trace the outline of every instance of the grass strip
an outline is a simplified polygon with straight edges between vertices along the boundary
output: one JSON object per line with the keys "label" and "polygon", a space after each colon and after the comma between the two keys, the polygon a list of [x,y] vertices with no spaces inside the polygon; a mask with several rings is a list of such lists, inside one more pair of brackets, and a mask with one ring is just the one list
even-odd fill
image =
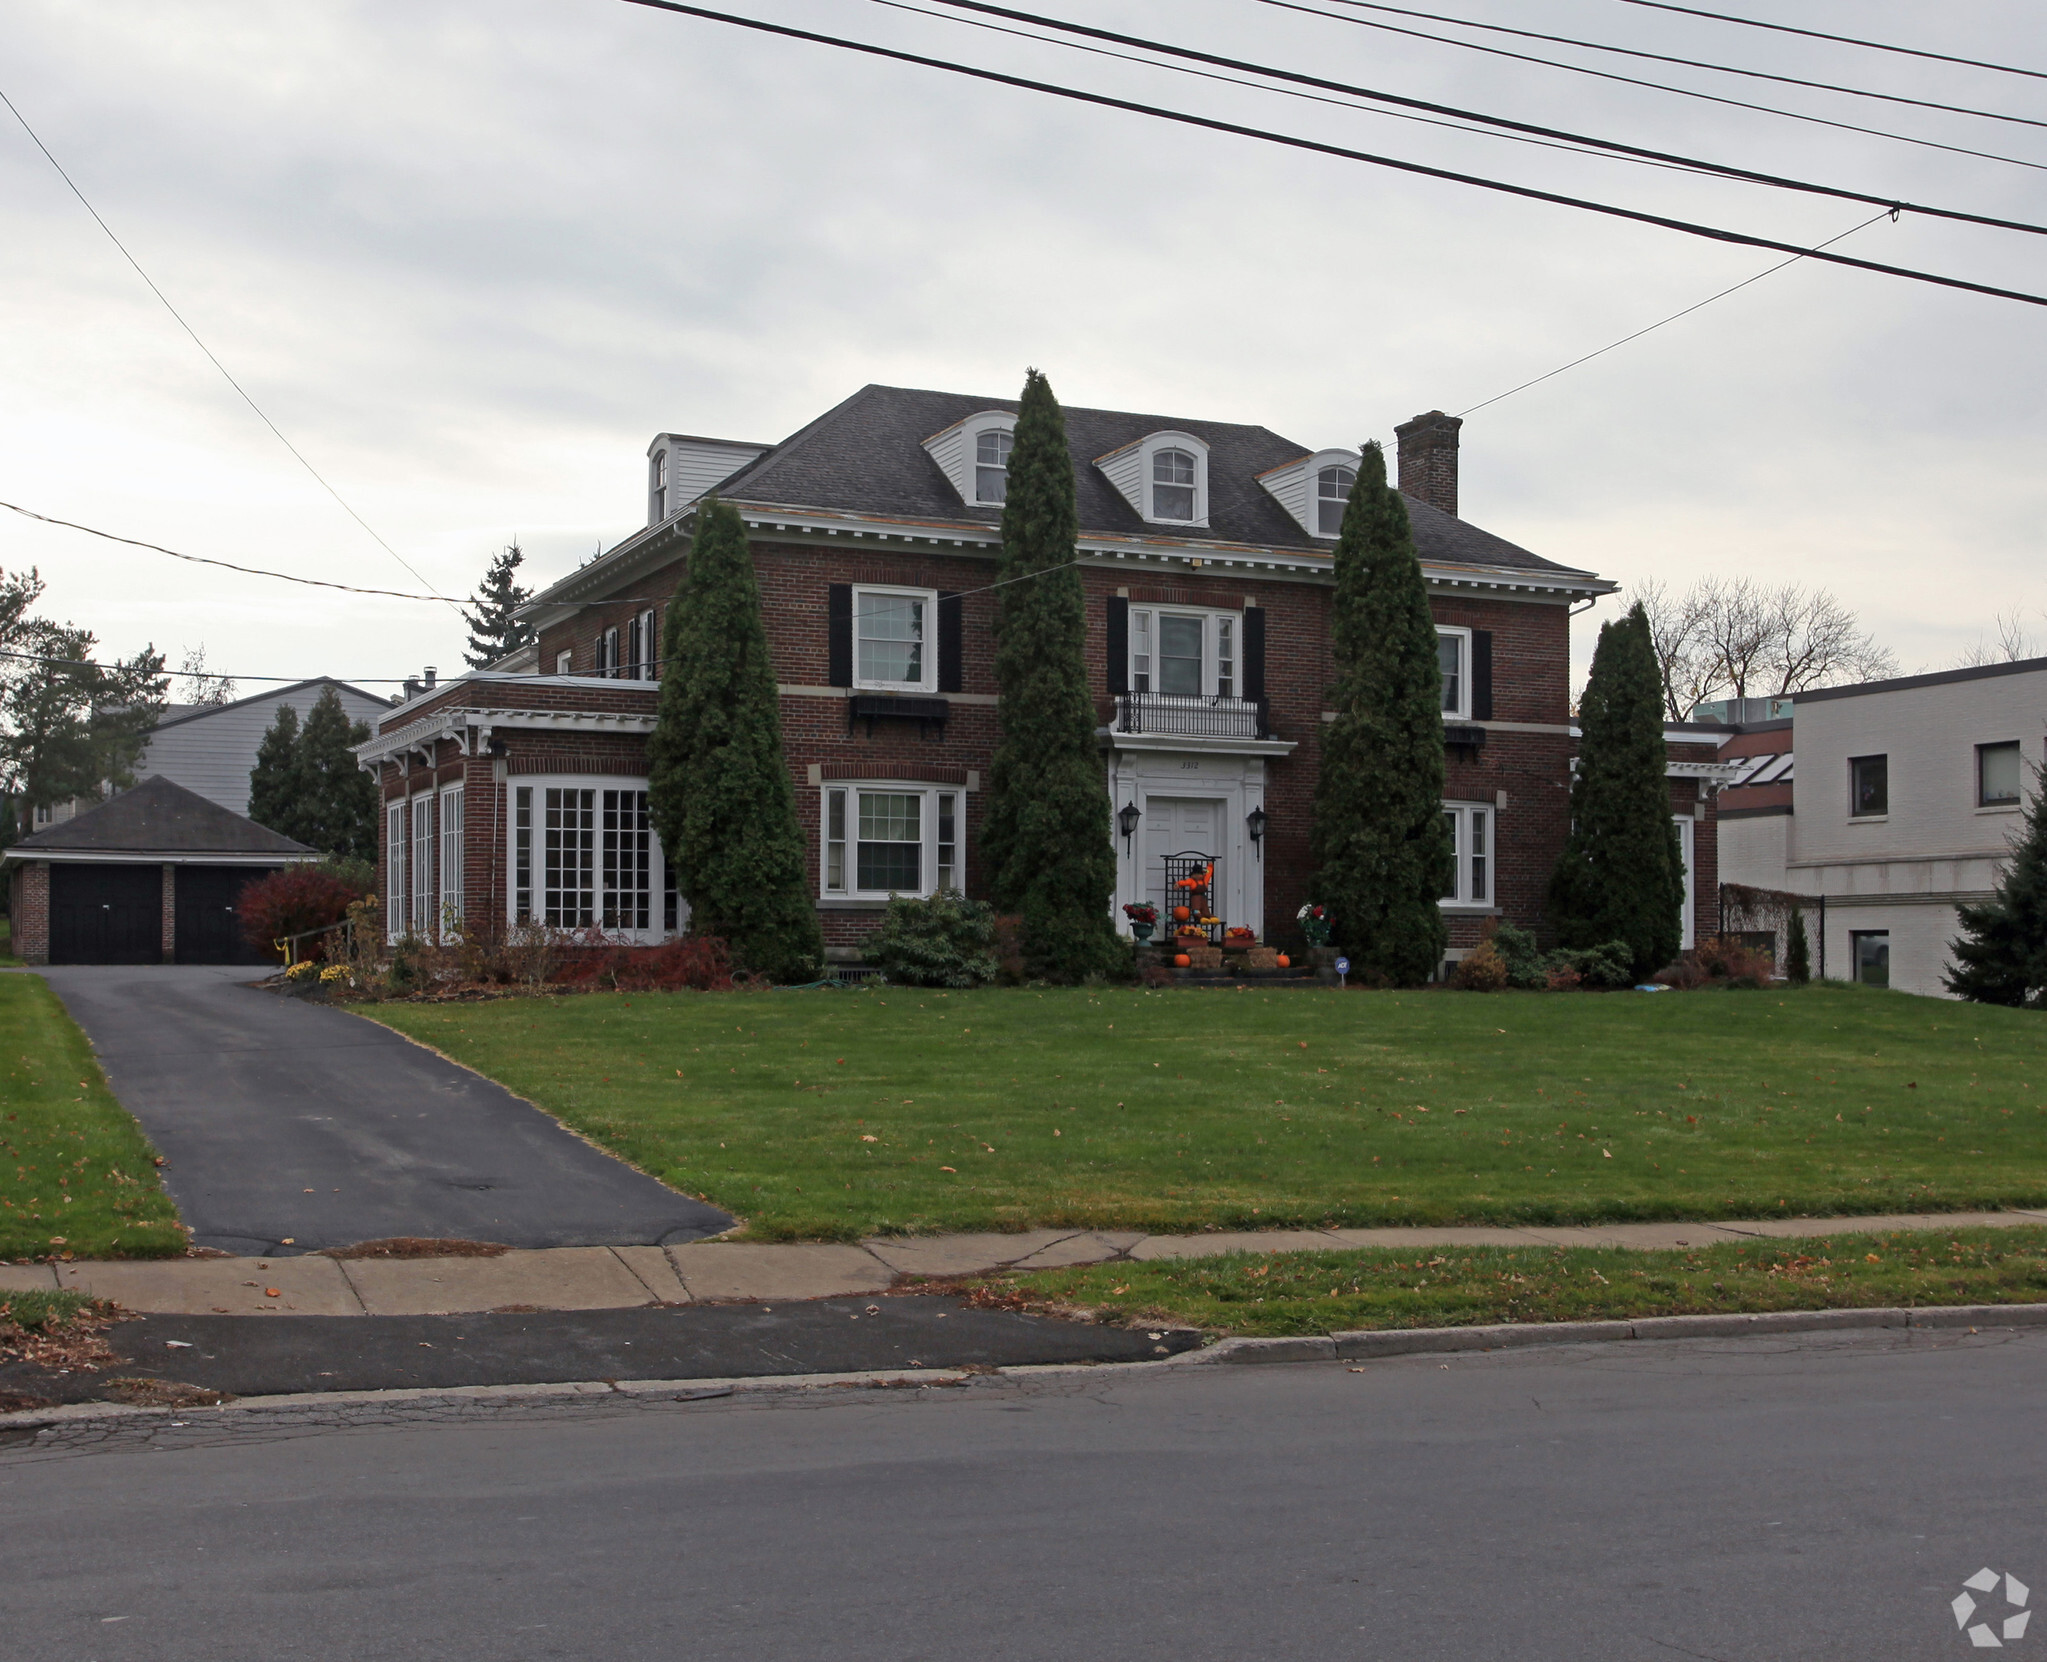
{"label": "grass strip", "polygon": [[1867,1233],[1729,1243],[1678,1250],[1513,1247],[1335,1250],[1106,1264],[989,1278],[975,1284],[976,1302],[1085,1308],[1099,1320],[1127,1324],[1172,1320],[1233,1336],[1295,1336],[1373,1329],[1627,1319],[1653,1316],[2047,1301],[2047,1227],[1977,1228],[1948,1231]]}
{"label": "grass strip", "polygon": [[115,1100],[85,1037],[41,976],[0,974],[0,1260],[73,1256],[148,1258],[181,1255],[188,1245],[171,1199],[163,1192],[153,1150],[130,1114]]}
{"label": "grass strip", "polygon": [[897,987],[734,994],[610,994],[373,1006],[365,1012],[503,1083],[646,1172],[741,1216],[753,1240],[1056,1227],[1153,1231],[1472,1223],[1532,1224],[1983,1209],[2047,1204],[2047,1025],[2038,1014],[1829,984],[1800,990],[1642,995],[998,988],[951,994]]}
{"label": "grass strip", "polygon": [[12,1290],[0,1294],[0,1340],[28,1333],[54,1333],[83,1319],[106,1315],[112,1307],[84,1293],[55,1290]]}

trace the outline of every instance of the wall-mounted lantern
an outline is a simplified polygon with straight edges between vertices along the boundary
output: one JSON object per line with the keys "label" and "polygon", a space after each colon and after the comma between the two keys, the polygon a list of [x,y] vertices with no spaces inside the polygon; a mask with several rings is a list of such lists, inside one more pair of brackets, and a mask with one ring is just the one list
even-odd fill
{"label": "wall-mounted lantern", "polygon": [[1117,816],[1117,823],[1120,833],[1126,838],[1126,854],[1143,813],[1132,801],[1120,810]]}

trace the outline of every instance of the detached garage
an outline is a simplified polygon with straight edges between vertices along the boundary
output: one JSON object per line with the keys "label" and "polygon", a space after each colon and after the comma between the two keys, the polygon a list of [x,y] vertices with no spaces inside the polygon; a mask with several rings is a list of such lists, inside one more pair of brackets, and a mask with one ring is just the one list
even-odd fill
{"label": "detached garage", "polygon": [[235,904],[244,885],[285,865],[318,860],[318,853],[157,775],[106,802],[37,833],[5,850],[15,953],[31,964],[259,964],[271,961],[244,940]]}

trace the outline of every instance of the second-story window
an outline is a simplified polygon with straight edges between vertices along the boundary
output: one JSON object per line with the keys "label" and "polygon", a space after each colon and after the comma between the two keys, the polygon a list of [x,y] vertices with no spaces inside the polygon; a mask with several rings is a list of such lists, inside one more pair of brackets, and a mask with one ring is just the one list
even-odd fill
{"label": "second-story window", "polygon": [[1152,518],[1159,520],[1190,522],[1196,518],[1196,460],[1189,452],[1177,449],[1163,449],[1154,453],[1152,476]]}
{"label": "second-story window", "polygon": [[1887,815],[1888,809],[1887,754],[1850,758],[1851,815],[1855,817],[1871,817]]}
{"label": "second-story window", "polygon": [[1469,631],[1445,629],[1438,631],[1439,660],[1442,680],[1442,712],[1447,719],[1467,719],[1469,712],[1469,666],[1470,638]]}
{"label": "second-story window", "polygon": [[1128,685],[1133,693],[1195,698],[1237,698],[1241,684],[1239,661],[1240,620],[1238,614],[1133,607],[1129,614],[1130,667]]}
{"label": "second-story window", "polygon": [[936,596],[931,592],[855,588],[853,595],[855,668],[855,686],[888,690],[931,691],[935,656],[930,639]]}
{"label": "second-story window", "polygon": [[1977,746],[1978,805],[1986,807],[2011,806],[2020,803],[2022,777],[2021,750],[2017,740]]}
{"label": "second-story window", "polygon": [[1317,477],[1317,498],[1316,509],[1318,534],[1327,537],[1339,536],[1349,496],[1356,480],[1355,470],[1340,465],[1321,469]]}
{"label": "second-story window", "polygon": [[642,647],[642,678],[656,681],[659,677],[660,649],[658,635],[656,610],[650,608],[640,614],[639,622]]}
{"label": "second-story window", "polygon": [[1012,432],[1000,429],[982,431],[976,439],[975,500],[981,504],[1000,505],[1006,501],[1007,471],[1014,440]]}
{"label": "second-story window", "polygon": [[565,676],[570,675],[573,671],[573,650],[564,650],[557,653],[555,665],[555,674]]}

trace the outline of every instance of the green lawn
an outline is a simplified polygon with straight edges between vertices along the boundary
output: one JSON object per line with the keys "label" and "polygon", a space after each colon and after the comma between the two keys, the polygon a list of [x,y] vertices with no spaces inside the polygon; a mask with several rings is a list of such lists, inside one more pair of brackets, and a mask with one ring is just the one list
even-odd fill
{"label": "green lawn", "polygon": [[1784,1310],[2037,1302],[2047,1300],[2047,1229],[2017,1228],[1849,1235],[1717,1245],[1688,1252],[1603,1249],[1463,1248],[1311,1252],[1101,1265],[982,1282],[975,1296],[983,1301],[1086,1307],[1109,1321],[1179,1320],[1214,1331],[1248,1335],[1318,1334],[1363,1329],[1450,1326]]}
{"label": "green lawn", "polygon": [[152,1150],[133,1119],[115,1100],[81,1031],[39,975],[0,974],[0,1259],[52,1257],[161,1257],[182,1254],[187,1243],[172,1202],[162,1191]]}
{"label": "green lawn", "polygon": [[745,1217],[755,1239],[1047,1226],[1179,1231],[1292,1225],[1574,1221],[1889,1211],[2047,1203],[2047,1024],[2040,1015],[1840,986],[1800,990],[1649,995],[1021,990],[944,994],[899,988],[734,994],[604,995],[373,1007],[376,1017],[499,1080],[646,1171]]}
{"label": "green lawn", "polygon": [[20,962],[12,954],[11,918],[0,916],[0,966],[14,966]]}

